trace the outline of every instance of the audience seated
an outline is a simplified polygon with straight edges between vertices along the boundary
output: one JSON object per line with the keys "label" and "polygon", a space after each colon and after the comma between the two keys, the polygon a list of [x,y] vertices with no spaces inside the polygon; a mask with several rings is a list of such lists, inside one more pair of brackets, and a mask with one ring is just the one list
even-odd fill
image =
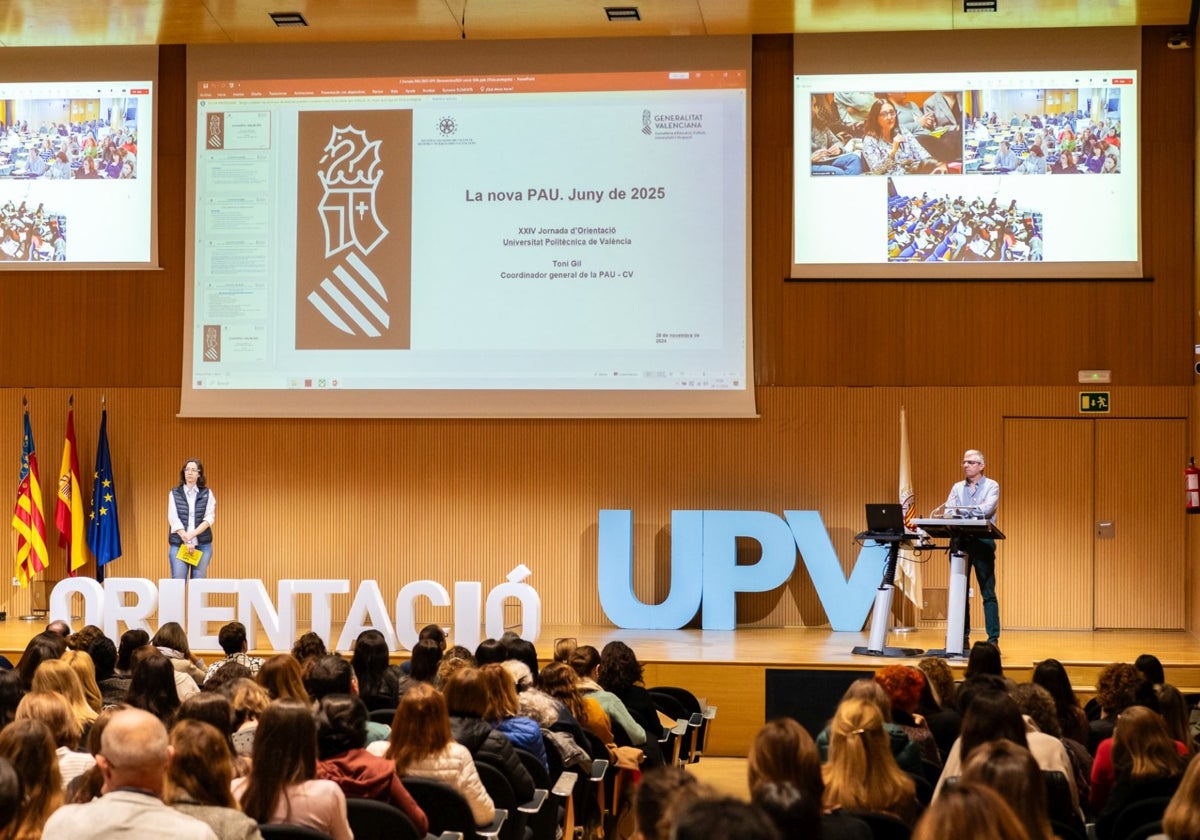
{"label": "audience seated", "polygon": [[[869,840],[871,831],[862,823],[841,813],[838,808],[822,815],[824,784],[817,748],[812,738],[800,724],[791,718],[777,718],[766,723],[756,736],[749,752],[747,764],[748,784],[753,801],[764,807],[787,837],[818,833],[825,840],[851,840],[864,836]],[[815,832],[811,819],[814,809],[817,817]]]}
{"label": "audience seated", "polygon": [[129,676],[120,676],[116,675],[117,649],[111,638],[102,637],[92,642],[88,649],[93,662],[97,684],[101,692],[102,707],[114,705],[123,701],[127,693],[130,681]]}
{"label": "audience seated", "polygon": [[443,687],[443,693],[449,715],[452,738],[468,750],[473,759],[486,762],[503,770],[510,782],[519,801],[527,801],[533,796],[534,784],[528,770],[524,767],[509,738],[489,724],[486,717],[489,706],[489,696],[485,678],[477,668],[467,667],[452,675]]}
{"label": "audience seated", "polygon": [[1116,818],[1125,806],[1142,799],[1173,796],[1181,782],[1188,752],[1185,745],[1172,739],[1160,715],[1142,706],[1131,706],[1120,713],[1114,728],[1113,736],[1100,744],[1093,765],[1091,801],[1093,811],[1096,815],[1096,835],[1099,840],[1110,840]]}
{"label": "audience seated", "polygon": [[61,694],[53,691],[34,691],[24,696],[17,709],[16,720],[38,720],[46,726],[54,740],[63,790],[75,779],[95,766],[95,760],[90,753],[76,751],[81,741],[81,728],[71,709]]}
{"label": "audience seated", "polygon": [[85,734],[95,720],[98,713],[88,703],[78,677],[69,664],[59,658],[42,662],[33,675],[31,690],[37,692],[57,692],[67,703],[78,724],[81,733]]}
{"label": "audience seated", "polygon": [[[899,767],[906,772],[921,773],[921,747],[914,743],[903,729],[891,722],[891,705],[887,695],[879,684],[872,679],[865,678],[853,681],[841,698],[843,702],[853,699],[863,700],[876,706],[884,722],[884,730],[887,736],[889,748]],[[832,722],[818,734],[816,742],[822,762],[827,761]]]}
{"label": "audience seated", "polygon": [[926,678],[926,685],[923,690],[919,710],[933,734],[943,761],[957,738],[961,729],[961,715],[956,708],[955,687],[954,677],[944,659],[933,657],[921,659],[917,667]]}
{"label": "audience seated", "polygon": [[887,694],[891,707],[892,723],[902,729],[911,741],[919,747],[922,760],[939,766],[942,762],[932,731],[918,713],[921,695],[926,681],[924,676],[918,669],[903,665],[885,666],[876,673],[874,679]]}
{"label": "audience seated", "polygon": [[417,683],[425,683],[431,685],[436,685],[439,667],[442,656],[442,649],[434,639],[430,638],[419,641],[412,651],[410,660],[406,663],[409,667],[407,672],[400,672],[398,691],[398,696],[402,696],[407,690]]}
{"label": "audience seated", "polygon": [[451,738],[450,721],[445,698],[430,686],[422,683],[413,686],[403,697],[393,719],[390,740],[386,745],[376,744],[367,746],[368,752],[383,756],[393,762],[396,775],[426,778],[446,784],[460,793],[469,804],[477,825],[488,825],[495,816],[495,807],[482,782],[470,752]]}
{"label": "audience seated", "polygon": [[538,677],[539,688],[559,703],[557,727],[562,731],[570,733],[578,745],[587,751],[589,740],[583,732],[589,732],[606,745],[615,743],[609,717],[594,697],[585,696],[578,690],[578,677],[570,666],[560,662],[555,662],[540,670]]}
{"label": "audience seated", "polygon": [[868,700],[854,698],[842,701],[831,723],[828,759],[822,769],[825,786],[823,801],[826,808],[842,808],[887,814],[912,825],[919,811],[913,779],[895,763],[880,707]]}
{"label": "audience seated", "polygon": [[425,814],[404,787],[397,773],[395,763],[366,750],[366,727],[368,712],[361,699],[347,695],[328,695],[320,701],[316,714],[318,733],[318,777],[336,782],[348,798],[374,799],[392,805],[405,813],[420,833],[427,832],[428,822]]}
{"label": "audience seated", "polygon": [[58,659],[66,651],[66,640],[59,634],[43,632],[32,638],[27,645],[18,663],[17,668],[21,678],[22,687],[27,691],[31,688],[34,674],[43,661]]}
{"label": "audience seated", "polygon": [[211,725],[196,719],[181,719],[170,732],[171,755],[165,784],[164,801],[175,809],[208,825],[221,840],[262,840],[258,824],[240,810],[232,792],[233,764],[227,736]]}
{"label": "audience seated", "polygon": [[603,689],[615,695],[625,706],[647,736],[644,743],[638,745],[645,751],[647,767],[663,765],[663,759],[658,741],[662,729],[657,710],[643,682],[643,668],[630,647],[623,642],[616,640],[607,643],[601,652],[600,663],[596,678]]}
{"label": "audience seated", "polygon": [[1090,752],[1095,755],[1101,741],[1111,737],[1117,716],[1125,709],[1133,705],[1145,681],[1143,675],[1135,666],[1122,662],[1116,662],[1105,666],[1097,676],[1095,702],[1100,711],[1100,717],[1089,722],[1089,740],[1087,745]]}
{"label": "audience seated", "polygon": [[358,687],[358,694],[369,710],[394,709],[398,705],[402,672],[399,666],[389,664],[389,649],[386,639],[379,630],[369,629],[359,634],[354,644],[351,663]]}
{"label": "audience seated", "polygon": [[12,837],[14,824],[23,805],[23,794],[21,782],[17,772],[10,761],[0,758],[0,836],[7,837]]}
{"label": "audience seated", "polygon": [[507,737],[517,747],[535,755],[546,765],[547,759],[540,726],[532,719],[520,713],[520,706],[514,679],[504,665],[492,663],[481,667],[479,672],[487,691],[488,705],[484,718],[495,728]]}
{"label": "audience seated", "polygon": [[126,631],[121,637],[118,648],[117,659],[115,667],[115,674],[127,678],[131,677],[133,652],[149,644],[150,636],[144,629],[135,628]]}
{"label": "audience seated", "polygon": [[991,675],[976,677],[974,685],[964,687],[961,700],[967,704],[961,735],[948,756],[934,794],[935,801],[944,788],[947,779],[961,775],[961,768],[975,748],[993,740],[1006,739],[1029,750],[1043,771],[1058,771],[1063,773],[1071,790],[1072,807],[1079,808],[1078,792],[1075,786],[1073,770],[1068,753],[1059,739],[1038,731],[1023,718],[1014,700],[1004,689],[1006,683],[1000,678]]}
{"label": "audience seated", "polygon": [[202,685],[206,677],[203,661],[192,654],[186,635],[181,625],[176,622],[167,622],[160,627],[150,642],[162,654],[170,660],[173,667],[191,677],[197,686]]}
{"label": "audience seated", "polygon": [[90,655],[84,650],[68,649],[60,660],[67,663],[76,674],[83,692],[85,700],[90,708],[98,714],[103,707],[103,696],[96,679],[94,663]]}
{"label": "audience seated", "polygon": [[328,654],[324,641],[319,635],[313,632],[308,632],[299,636],[292,649],[291,654],[301,666],[303,671],[307,672],[307,666],[312,661]]}
{"label": "audience seated", "polygon": [[[133,672],[129,690],[125,702],[132,707],[146,710],[158,718],[169,727],[182,701],[176,682],[177,673],[168,659],[152,647],[146,646],[134,654],[133,661]],[[184,673],[179,675],[190,680]]]}
{"label": "audience seated", "polygon": [[265,689],[271,700],[288,699],[309,703],[310,699],[303,683],[303,670],[299,662],[290,654],[279,654],[265,659],[256,678],[257,683]]}
{"label": "audience seated", "polygon": [[1079,795],[1080,805],[1086,806],[1090,799],[1091,777],[1093,758],[1082,744],[1071,739],[1062,737],[1060,725],[1053,699],[1045,689],[1033,683],[1027,683],[1016,686],[1011,695],[1027,723],[1032,722],[1040,732],[1058,738],[1066,749],[1072,765],[1073,777]]}
{"label": "audience seated", "polygon": [[1158,704],[1158,710],[1172,739],[1184,745],[1190,758],[1196,752],[1189,720],[1190,712],[1187,701],[1182,693],[1173,685],[1164,683],[1153,686]]}
{"label": "audience seated", "polygon": [[189,698],[182,703],[176,717],[176,725],[185,720],[204,722],[215,728],[226,741],[226,747],[232,757],[232,777],[241,777],[249,772],[251,762],[249,757],[252,746],[253,730],[250,734],[251,744],[242,755],[235,749],[233,739],[235,714],[231,701],[221,692],[202,692]]}
{"label": "audience seated", "polygon": [[25,692],[21,684],[20,674],[15,669],[11,670],[0,670],[0,729],[14,719],[16,710]]}
{"label": "audience seated", "polygon": [[1192,760],[1189,765],[1178,788],[1168,804],[1162,822],[1163,834],[1170,840],[1200,840],[1200,761]]}
{"label": "audience seated", "polygon": [[979,784],[959,784],[947,790],[946,795],[934,800],[915,827],[911,840],[948,840],[961,838],[975,840],[1033,840],[1011,807],[994,790]]}
{"label": "audience seated", "polygon": [[[78,804],[89,802],[101,795],[104,782],[103,773],[98,765],[94,764],[91,768],[80,775],[67,785],[66,800],[71,803]],[[109,722],[116,713],[129,707],[118,705],[105,708],[98,717],[87,736],[87,752],[94,758],[101,753],[103,733]]]}
{"label": "audience seated", "polygon": [[[15,838],[36,838],[42,835],[48,820],[63,801],[63,789],[53,736],[49,728],[39,720],[24,719],[12,722],[0,732],[0,757],[10,762],[21,780],[23,799],[14,830],[8,836]],[[65,837],[73,835],[45,832],[45,837]]]}
{"label": "audience seated", "polygon": [[1089,733],[1087,717],[1078,701],[1065,669],[1057,659],[1048,659],[1041,662],[1034,668],[1033,683],[1046,689],[1054,700],[1056,712],[1062,733],[1062,737],[1071,739],[1086,747],[1089,740]]}
{"label": "audience seated", "polygon": [[223,691],[229,698],[233,713],[233,723],[232,744],[236,754],[240,756],[252,756],[254,740],[259,719],[272,700],[265,690],[251,678],[241,678],[226,685]]}
{"label": "audience seated", "polygon": [[[101,750],[96,759],[104,779],[105,795],[85,804],[66,805],[55,812],[46,823],[44,837],[90,840],[117,836],[149,840],[169,837],[184,840],[215,840],[216,836],[209,826],[168,806],[161,801],[170,754],[167,732],[161,721],[149,713],[139,709],[124,709],[113,714],[103,732]],[[5,733],[0,733],[1,744]]]}
{"label": "audience seated", "polygon": [[596,680],[599,672],[601,659],[599,651],[591,645],[576,646],[569,663],[579,678],[578,686],[581,694],[594,698],[608,715],[615,734],[619,731],[623,732],[633,746],[642,746],[647,738],[645,730],[633,717],[621,699],[611,692],[604,689]]}
{"label": "audience seated", "polygon": [[[444,630],[439,626],[435,624],[428,624],[420,629],[418,636],[418,643],[428,640],[432,640],[436,645],[439,651],[439,659],[447,652],[447,640]],[[412,664],[411,660],[405,662],[400,665],[401,672],[409,675]]]}
{"label": "audience seated", "polygon": [[[436,625],[414,651],[408,676],[389,664],[385,639],[369,630],[355,643],[355,662],[325,653],[319,639],[306,633],[292,650],[261,662],[256,680],[244,659],[246,642],[235,621],[223,629],[238,648],[207,673],[204,688],[179,704],[178,676],[191,680],[197,662],[180,625],[163,625],[149,646],[140,630],[124,634],[121,652],[97,627],[48,629],[32,639],[16,669],[0,672],[0,827],[8,793],[21,789],[20,828],[1,837],[68,837],[106,837],[122,825],[138,836],[259,838],[259,823],[287,822],[349,839],[345,797],[372,798],[400,807],[422,833],[429,823],[402,783],[403,774],[441,780],[464,794],[479,825],[492,821],[495,806],[480,780],[475,759],[500,768],[520,802],[533,797],[533,781],[513,743],[546,760],[546,741],[587,767],[587,751],[624,742],[632,734],[662,731],[635,655],[624,642],[609,642],[603,654],[572,639],[555,642],[556,661],[535,675],[536,649],[513,634],[481,644],[482,669],[462,647],[442,652],[444,635]],[[816,743],[794,719],[770,720],[758,733],[746,759],[751,804],[727,802],[680,768],[645,769],[633,799],[636,827],[615,829],[645,840],[686,836],[757,837],[821,836],[826,840],[869,840],[869,813],[888,815],[915,827],[913,837],[1051,838],[1045,770],[1062,771],[1074,797],[1082,790],[1097,812],[1096,840],[1112,840],[1117,817],[1125,805],[1177,791],[1164,817],[1162,840],[1200,840],[1199,762],[1183,773],[1193,749],[1184,695],[1163,680],[1162,665],[1151,655],[1105,667],[1096,682],[1102,720],[1089,728],[1061,662],[1040,661],[1029,684],[1015,685],[1003,676],[998,648],[978,643],[960,688],[942,660],[887,666],[848,689],[829,726]],[[371,679],[401,686],[391,727],[370,721],[359,688]],[[920,821],[915,784],[896,759],[910,761],[914,774],[939,761],[946,759],[932,805]],[[132,708],[114,708],[123,653]],[[1067,731],[1094,740],[1108,728],[1114,734],[1098,742],[1095,760]],[[979,212],[1004,217],[1003,203],[994,199]],[[908,220],[910,210],[895,202],[896,219]],[[703,826],[692,822],[699,811],[711,815]],[[163,722],[174,722],[168,750]]]}
{"label": "audience seated", "polygon": [[1028,750],[1008,740],[997,740],[986,743],[974,750],[964,766],[961,784],[977,783],[992,789],[1008,802],[1025,828],[1031,840],[1055,840],[1048,814],[1046,785],[1040,768]]}
{"label": "audience seated", "polygon": [[635,840],[669,840],[676,814],[688,809],[697,799],[715,796],[715,791],[698,780],[695,775],[679,767],[661,767],[649,770],[642,776],[634,795]]}
{"label": "audience seated", "polygon": [[218,642],[227,657],[215,663],[208,669],[205,680],[211,679],[216,672],[231,662],[237,662],[250,669],[252,675],[256,675],[262,664],[262,659],[247,655],[248,646],[245,626],[239,622],[234,621],[223,626],[218,633]]}
{"label": "audience seated", "polygon": [[[304,681],[304,686],[311,700],[315,702],[330,694],[343,694],[358,695],[358,685],[350,662],[336,655],[326,655],[312,660],[308,668]],[[367,740],[368,744],[389,739],[390,730],[387,725],[374,721],[368,721],[367,730]]]}
{"label": "audience seated", "polygon": [[783,840],[783,836],[768,817],[759,809],[734,797],[719,796],[694,800],[689,808],[677,814],[671,836],[672,840],[707,840],[718,837],[724,840]]}
{"label": "audience seated", "polygon": [[233,780],[232,789],[246,814],[261,824],[278,823],[308,827],[325,833],[337,840],[353,840],[348,822],[345,795],[336,783],[316,777],[317,750],[316,723],[309,707],[296,701],[281,700],[272,702],[263,713],[257,727],[253,752],[260,759],[254,761],[249,776]]}

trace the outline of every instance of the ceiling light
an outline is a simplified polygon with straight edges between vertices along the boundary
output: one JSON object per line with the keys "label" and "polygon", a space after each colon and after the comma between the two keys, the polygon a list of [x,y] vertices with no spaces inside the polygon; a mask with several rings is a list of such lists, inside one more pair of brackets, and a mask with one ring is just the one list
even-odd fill
{"label": "ceiling light", "polygon": [[307,22],[301,13],[297,12],[270,12],[269,16],[277,27],[308,27]]}
{"label": "ceiling light", "polygon": [[641,20],[639,11],[637,7],[629,6],[624,7],[605,7],[606,14],[609,21],[639,21]]}

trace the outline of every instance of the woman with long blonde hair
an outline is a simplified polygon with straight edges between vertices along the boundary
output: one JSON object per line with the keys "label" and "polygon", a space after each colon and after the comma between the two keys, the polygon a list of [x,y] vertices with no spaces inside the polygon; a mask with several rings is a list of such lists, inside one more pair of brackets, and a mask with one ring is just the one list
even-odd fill
{"label": "woman with long blonde hair", "polygon": [[81,739],[81,729],[66,700],[56,692],[34,692],[27,693],[17,707],[15,720],[33,719],[42,722],[49,730],[55,741],[56,751],[64,792],[75,778],[85,773],[95,765],[95,759],[88,753],[76,751]]}
{"label": "woman with long blonde hair", "polygon": [[859,699],[849,699],[840,704],[831,724],[828,761],[821,770],[825,786],[823,803],[827,809],[841,808],[889,814],[911,825],[918,814],[914,780],[898,767],[890,748],[882,713],[874,703]]}
{"label": "woman with long blonde hair", "polygon": [[79,724],[82,732],[86,733],[99,714],[89,705],[80,681],[71,665],[62,659],[55,659],[42,662],[34,673],[32,681],[32,691],[53,691],[62,695],[69,705]]}
{"label": "woman with long blonde hair", "polygon": [[87,704],[98,714],[101,710],[103,705],[102,693],[96,679],[95,666],[90,654],[83,650],[74,650],[68,649],[60,659],[71,667],[79,679]]}
{"label": "woman with long blonde hair", "polygon": [[367,746],[367,752],[386,757],[394,762],[397,775],[432,779],[456,789],[467,800],[477,825],[488,825],[495,816],[495,805],[483,785],[469,750],[452,739],[447,705],[442,695],[428,684],[417,682],[403,695],[393,717],[389,742],[375,742]]}

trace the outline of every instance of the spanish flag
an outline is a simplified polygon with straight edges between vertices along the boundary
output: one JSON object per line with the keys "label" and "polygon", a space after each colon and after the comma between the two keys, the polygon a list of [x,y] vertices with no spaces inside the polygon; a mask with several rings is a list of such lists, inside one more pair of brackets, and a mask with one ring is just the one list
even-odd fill
{"label": "spanish flag", "polygon": [[41,486],[29,414],[27,409],[24,414],[24,434],[17,500],[12,520],[12,526],[17,533],[16,574],[22,587],[27,587],[30,579],[45,569],[49,557],[45,540],[45,525]]}
{"label": "spanish flag", "polygon": [[87,560],[85,537],[85,513],[79,477],[79,461],[73,421],[73,409],[68,410],[66,433],[58,483],[55,523],[59,533],[58,545],[67,550],[69,576],[74,576]]}

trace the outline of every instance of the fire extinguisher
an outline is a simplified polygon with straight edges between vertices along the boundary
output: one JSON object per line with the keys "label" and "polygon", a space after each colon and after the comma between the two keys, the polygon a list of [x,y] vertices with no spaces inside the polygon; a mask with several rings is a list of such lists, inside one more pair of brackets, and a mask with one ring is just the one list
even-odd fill
{"label": "fire extinguisher", "polygon": [[1196,466],[1194,456],[1189,461],[1189,465],[1185,469],[1186,495],[1186,513],[1191,514],[1200,513],[1200,469]]}

